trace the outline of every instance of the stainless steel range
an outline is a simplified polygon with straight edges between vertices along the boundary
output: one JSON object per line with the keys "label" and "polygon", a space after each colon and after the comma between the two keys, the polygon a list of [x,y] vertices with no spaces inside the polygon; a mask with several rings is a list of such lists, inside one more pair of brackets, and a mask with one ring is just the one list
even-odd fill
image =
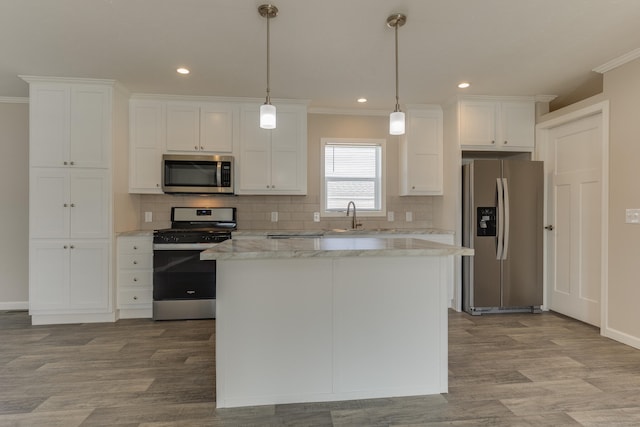
{"label": "stainless steel range", "polygon": [[171,213],[171,229],[154,230],[153,295],[153,320],[164,320],[215,318],[216,278],[216,263],[211,261],[200,261],[200,252],[231,238],[231,232],[236,229],[236,208],[207,208],[173,207]]}

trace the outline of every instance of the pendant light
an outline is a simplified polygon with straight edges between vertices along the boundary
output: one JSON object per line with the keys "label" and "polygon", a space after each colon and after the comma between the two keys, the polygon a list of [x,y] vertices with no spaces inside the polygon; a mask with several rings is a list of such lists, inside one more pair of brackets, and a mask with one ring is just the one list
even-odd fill
{"label": "pendant light", "polygon": [[276,107],[271,104],[270,95],[270,19],[276,17],[278,13],[278,10],[276,6],[269,4],[264,4],[258,7],[259,14],[267,19],[267,77],[266,100],[264,104],[260,108],[260,127],[264,129],[272,129],[276,128]]}
{"label": "pendant light", "polygon": [[393,14],[388,17],[386,23],[388,27],[395,29],[395,96],[396,100],[395,109],[390,115],[389,132],[392,135],[403,135],[405,132],[405,114],[400,109],[398,91],[399,87],[398,68],[398,28],[402,26],[406,23],[406,15],[398,13],[397,14]]}

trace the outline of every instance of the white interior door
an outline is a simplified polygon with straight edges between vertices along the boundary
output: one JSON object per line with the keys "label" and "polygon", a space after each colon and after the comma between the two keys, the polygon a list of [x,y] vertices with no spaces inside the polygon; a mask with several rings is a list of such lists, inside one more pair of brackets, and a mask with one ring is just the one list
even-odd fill
{"label": "white interior door", "polygon": [[548,181],[547,220],[547,286],[550,309],[596,326],[600,326],[601,310],[602,211],[603,201],[602,176],[602,114],[594,114],[549,129],[546,161]]}

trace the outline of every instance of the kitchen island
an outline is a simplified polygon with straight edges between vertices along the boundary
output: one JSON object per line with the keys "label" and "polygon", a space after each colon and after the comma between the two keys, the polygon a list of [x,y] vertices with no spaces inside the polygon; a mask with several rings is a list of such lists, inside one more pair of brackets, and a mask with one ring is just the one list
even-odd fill
{"label": "kitchen island", "polygon": [[418,239],[358,237],[350,238],[325,238],[230,240],[200,254],[202,260],[217,260],[216,381],[216,400],[218,408],[269,404],[356,399],[441,393],[448,391],[447,336],[447,295],[444,277],[447,257],[458,255],[473,255],[473,250]]}

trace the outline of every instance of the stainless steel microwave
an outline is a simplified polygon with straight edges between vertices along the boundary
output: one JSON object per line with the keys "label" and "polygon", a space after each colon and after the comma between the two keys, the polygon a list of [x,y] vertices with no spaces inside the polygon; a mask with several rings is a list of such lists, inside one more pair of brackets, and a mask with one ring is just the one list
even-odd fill
{"label": "stainless steel microwave", "polygon": [[164,154],[162,160],[162,188],[165,193],[223,194],[234,194],[234,179],[233,156],[207,155],[170,155]]}

